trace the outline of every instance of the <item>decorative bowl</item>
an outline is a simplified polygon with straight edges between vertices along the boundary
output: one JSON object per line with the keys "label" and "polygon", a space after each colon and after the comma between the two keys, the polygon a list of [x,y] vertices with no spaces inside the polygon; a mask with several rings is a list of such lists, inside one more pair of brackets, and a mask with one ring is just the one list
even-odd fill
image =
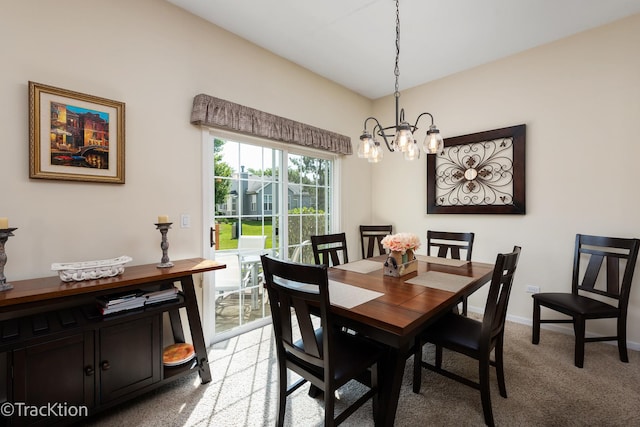
{"label": "decorative bowl", "polygon": [[112,259],[80,262],[64,263],[52,263],[51,269],[58,272],[60,279],[64,282],[90,280],[116,276],[124,272],[124,265],[133,259],[128,256],[122,256]]}

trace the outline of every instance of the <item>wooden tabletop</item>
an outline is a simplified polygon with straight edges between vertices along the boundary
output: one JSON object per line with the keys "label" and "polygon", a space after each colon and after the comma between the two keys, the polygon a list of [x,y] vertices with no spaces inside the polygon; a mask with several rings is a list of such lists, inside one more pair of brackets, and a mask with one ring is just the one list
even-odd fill
{"label": "wooden tabletop", "polygon": [[175,266],[167,268],[158,268],[157,264],[150,264],[126,267],[123,273],[118,276],[94,280],[64,282],[57,276],[16,281],[12,281],[13,289],[0,292],[0,308],[21,304],[49,300],[74,295],[94,293],[174,279],[197,273],[226,268],[226,264],[201,258],[192,258],[173,262]]}
{"label": "wooden tabletop", "polygon": [[[383,293],[383,296],[349,309],[332,305],[332,312],[346,320],[369,328],[368,335],[376,335],[383,343],[397,347],[408,344],[431,320],[457,303],[463,295],[468,295],[490,280],[493,270],[493,264],[473,262],[457,267],[419,261],[418,271],[398,278],[383,275],[382,269],[365,274],[336,268],[329,268],[329,279]],[[473,278],[469,283],[456,293],[424,286],[405,283],[405,281],[415,277],[419,274],[428,271],[434,271]],[[369,259],[373,261],[384,261],[385,256]]]}

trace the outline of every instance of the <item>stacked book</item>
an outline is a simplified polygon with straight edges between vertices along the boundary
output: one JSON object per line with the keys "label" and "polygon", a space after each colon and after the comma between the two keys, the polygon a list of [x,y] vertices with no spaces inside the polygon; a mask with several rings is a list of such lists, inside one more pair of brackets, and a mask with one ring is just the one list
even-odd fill
{"label": "stacked book", "polygon": [[98,309],[101,314],[105,315],[143,307],[147,305],[157,304],[169,301],[173,301],[178,299],[178,289],[174,287],[168,289],[157,291],[147,292],[140,290],[135,290],[123,293],[100,296],[96,298]]}
{"label": "stacked book", "polygon": [[178,289],[174,287],[171,288],[147,293],[144,294],[145,300],[145,305],[156,304],[169,301],[173,301],[178,299]]}

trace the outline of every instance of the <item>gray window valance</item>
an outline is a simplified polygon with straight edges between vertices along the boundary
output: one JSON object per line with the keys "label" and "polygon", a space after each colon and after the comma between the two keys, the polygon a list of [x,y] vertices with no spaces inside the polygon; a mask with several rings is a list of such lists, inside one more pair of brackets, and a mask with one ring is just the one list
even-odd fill
{"label": "gray window valance", "polygon": [[277,141],[315,148],[339,154],[352,154],[351,138],[349,137],[281,117],[200,93],[194,98],[191,119],[191,124],[209,126],[265,138]]}

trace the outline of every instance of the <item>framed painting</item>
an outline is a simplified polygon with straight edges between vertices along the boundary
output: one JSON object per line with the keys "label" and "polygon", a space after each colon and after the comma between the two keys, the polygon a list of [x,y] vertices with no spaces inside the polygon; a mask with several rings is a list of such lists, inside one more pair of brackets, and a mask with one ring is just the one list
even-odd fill
{"label": "framed painting", "polygon": [[29,90],[30,178],[111,183],[124,184],[125,178],[125,103],[36,83],[29,81]]}
{"label": "framed painting", "polygon": [[518,214],[525,214],[525,148],[526,126],[525,124],[445,139],[442,152],[427,156],[427,213]]}

